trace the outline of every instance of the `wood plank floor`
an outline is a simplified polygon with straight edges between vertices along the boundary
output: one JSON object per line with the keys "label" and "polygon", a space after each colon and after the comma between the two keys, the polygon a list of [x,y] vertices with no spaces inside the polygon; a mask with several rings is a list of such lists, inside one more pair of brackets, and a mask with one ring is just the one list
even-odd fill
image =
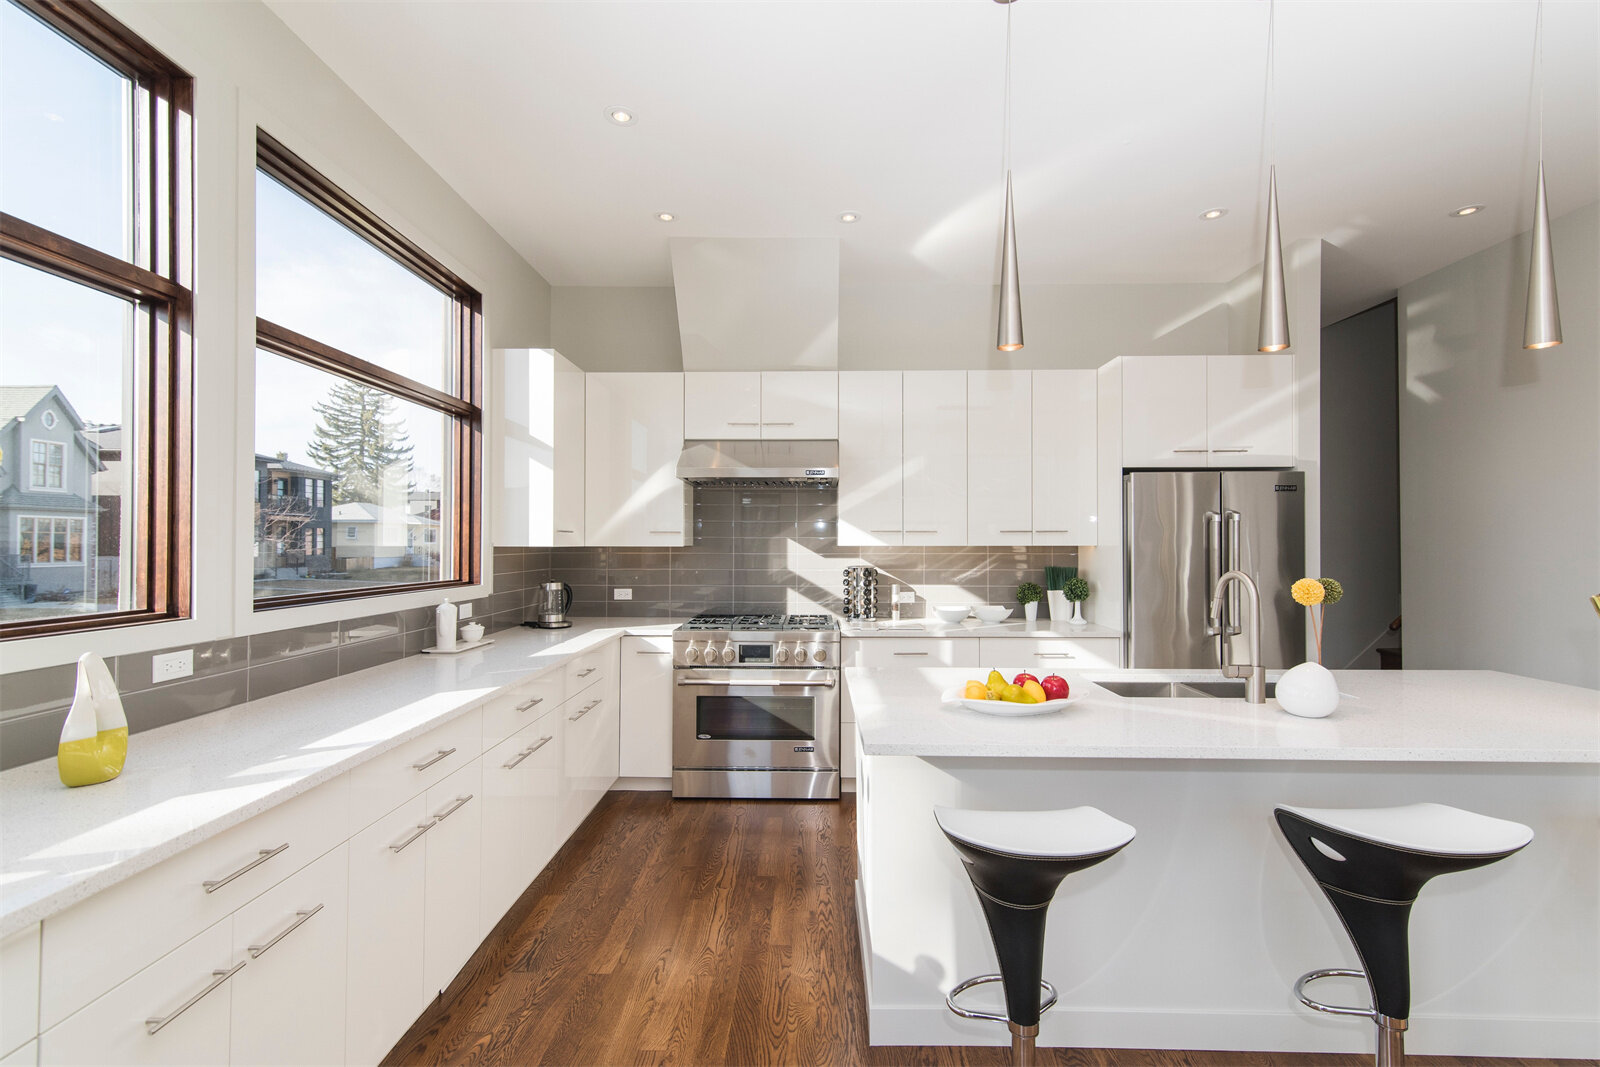
{"label": "wood plank floor", "polygon": [[[1009,1048],[908,1048],[869,1046],[853,896],[855,808],[851,795],[839,803],[672,801],[667,793],[611,792],[492,934],[450,988],[395,1046],[386,1064],[619,1065],[871,1065],[999,1065],[1009,1062]],[[1040,1050],[1040,1064],[1094,1067],[1359,1067],[1372,1057],[1148,1051]],[[1430,1067],[1551,1067],[1560,1061],[1412,1058]]]}

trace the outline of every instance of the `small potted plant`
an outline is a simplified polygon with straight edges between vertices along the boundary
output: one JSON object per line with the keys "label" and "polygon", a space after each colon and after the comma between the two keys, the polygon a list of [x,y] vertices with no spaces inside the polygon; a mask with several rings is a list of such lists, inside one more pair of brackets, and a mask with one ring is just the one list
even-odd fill
{"label": "small potted plant", "polygon": [[1076,626],[1085,625],[1087,621],[1082,614],[1082,603],[1090,596],[1090,586],[1084,578],[1075,575],[1065,580],[1062,591],[1066,600],[1070,602],[1072,607],[1072,613],[1068,620],[1069,624]]}
{"label": "small potted plant", "polygon": [[1037,583],[1025,582],[1019,585],[1016,592],[1016,600],[1023,605],[1026,621],[1037,621],[1038,607],[1039,602],[1043,597],[1043,591]]}
{"label": "small potted plant", "polygon": [[1316,651],[1316,661],[1309,660],[1286,671],[1277,683],[1275,698],[1282,709],[1298,716],[1318,718],[1331,714],[1338,707],[1339,695],[1336,679],[1322,664],[1321,638],[1323,614],[1327,605],[1337,603],[1343,596],[1343,587],[1337,580],[1303,578],[1292,584],[1291,595],[1295,602],[1307,608],[1310,615]]}

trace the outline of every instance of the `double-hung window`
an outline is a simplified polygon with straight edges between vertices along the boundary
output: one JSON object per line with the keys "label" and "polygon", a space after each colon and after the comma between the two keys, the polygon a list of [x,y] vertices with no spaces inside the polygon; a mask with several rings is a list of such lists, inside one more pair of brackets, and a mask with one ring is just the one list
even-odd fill
{"label": "double-hung window", "polygon": [[[331,558],[275,560],[254,569],[256,609],[471,583],[478,581],[481,477],[481,299],[471,287],[395,228],[264,132],[258,133],[256,182],[256,453],[307,469],[306,478],[326,480],[333,524],[346,526],[345,541],[332,546]],[[257,530],[323,521],[307,497],[258,504]],[[412,532],[419,522],[439,532],[420,546]],[[362,525],[370,535],[357,540],[352,523]]]}
{"label": "double-hung window", "polygon": [[188,616],[190,600],[191,446],[192,79],[93,3],[51,0],[0,0],[0,640]]}

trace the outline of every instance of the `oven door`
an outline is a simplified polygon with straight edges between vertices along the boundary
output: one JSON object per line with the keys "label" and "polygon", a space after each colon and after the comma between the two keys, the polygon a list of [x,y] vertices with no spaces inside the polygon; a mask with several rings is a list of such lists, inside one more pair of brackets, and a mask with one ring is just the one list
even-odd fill
{"label": "oven door", "polygon": [[716,769],[838,771],[841,764],[839,671],[829,670],[786,669],[706,669],[674,670],[673,731],[673,762],[676,770]]}

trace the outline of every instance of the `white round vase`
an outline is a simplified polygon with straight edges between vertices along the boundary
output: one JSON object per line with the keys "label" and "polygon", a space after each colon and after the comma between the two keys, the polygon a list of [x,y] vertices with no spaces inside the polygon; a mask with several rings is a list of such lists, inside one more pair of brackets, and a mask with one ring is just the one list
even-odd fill
{"label": "white round vase", "polygon": [[1276,683],[1275,698],[1281,709],[1291,714],[1308,718],[1319,718],[1328,716],[1337,708],[1340,695],[1332,672],[1316,662],[1305,662],[1286,671]]}

